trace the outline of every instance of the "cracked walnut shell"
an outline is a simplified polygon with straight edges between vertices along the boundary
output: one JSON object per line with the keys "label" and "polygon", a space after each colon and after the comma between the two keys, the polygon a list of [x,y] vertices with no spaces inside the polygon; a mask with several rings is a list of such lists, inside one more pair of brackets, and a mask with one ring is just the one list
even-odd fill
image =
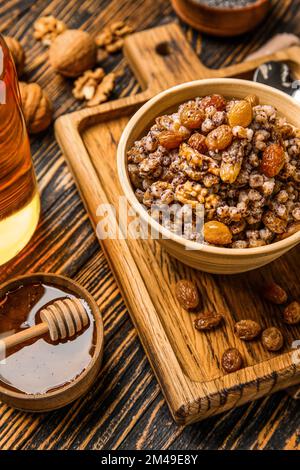
{"label": "cracked walnut shell", "polygon": [[52,120],[52,105],[47,95],[37,83],[30,83],[20,82],[19,84],[22,103],[22,107],[25,120],[27,128],[30,133],[37,133],[42,131],[46,129],[50,124]]}
{"label": "cracked walnut shell", "polygon": [[97,48],[93,39],[89,33],[79,30],[67,30],[55,38],[50,47],[49,54],[51,64],[54,69],[61,74],[68,77],[76,77],[88,70],[93,68],[97,59]]}
{"label": "cracked walnut shell", "polygon": [[18,40],[12,37],[8,36],[4,36],[4,39],[10,51],[14,61],[18,76],[22,74],[24,68],[25,60],[25,54],[24,50],[22,46]]}

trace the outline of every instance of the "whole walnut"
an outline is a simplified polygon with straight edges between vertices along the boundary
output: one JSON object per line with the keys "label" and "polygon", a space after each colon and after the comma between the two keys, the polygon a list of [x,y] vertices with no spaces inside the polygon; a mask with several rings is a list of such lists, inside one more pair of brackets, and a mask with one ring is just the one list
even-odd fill
{"label": "whole walnut", "polygon": [[89,33],[79,30],[67,30],[55,38],[52,43],[49,50],[50,63],[55,70],[61,74],[68,77],[77,77],[87,70],[91,69],[95,66],[97,58],[97,48],[93,39]]}
{"label": "whole walnut", "polygon": [[37,133],[42,131],[46,129],[50,124],[52,120],[52,114],[53,114],[51,102],[47,95],[37,83],[31,83],[19,82],[20,91],[21,95],[23,112],[27,128],[30,133]]}
{"label": "whole walnut", "polygon": [[18,76],[22,76],[21,75],[24,69],[25,61],[25,54],[24,50],[22,46],[18,40],[12,37],[8,36],[4,36],[4,39],[10,51],[14,61]]}

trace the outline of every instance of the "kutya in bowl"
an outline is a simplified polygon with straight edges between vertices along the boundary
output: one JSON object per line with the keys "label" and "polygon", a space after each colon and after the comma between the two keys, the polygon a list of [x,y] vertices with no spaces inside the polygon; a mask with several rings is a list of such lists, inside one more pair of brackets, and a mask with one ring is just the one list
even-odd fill
{"label": "kutya in bowl", "polygon": [[133,143],[146,133],[157,117],[174,111],[180,104],[196,97],[217,94],[230,98],[242,99],[249,95],[257,94],[261,104],[272,105],[276,108],[280,116],[287,117],[289,122],[296,127],[300,128],[300,107],[297,102],[284,93],[270,87],[252,82],[234,79],[209,79],[185,83],[162,92],[144,105],[139,110],[130,120],[122,134],[118,148],[118,170],[121,186],[130,204],[136,212],[151,228],[154,232],[160,235],[159,241],[170,254],[184,263],[194,268],[208,272],[229,274],[248,271],[264,265],[274,260],[298,244],[300,237],[300,231],[287,238],[268,245],[255,248],[240,249],[236,248],[226,248],[199,244],[185,239],[169,231],[153,219],[138,201],[134,193],[128,173],[127,166],[127,152],[132,147]]}

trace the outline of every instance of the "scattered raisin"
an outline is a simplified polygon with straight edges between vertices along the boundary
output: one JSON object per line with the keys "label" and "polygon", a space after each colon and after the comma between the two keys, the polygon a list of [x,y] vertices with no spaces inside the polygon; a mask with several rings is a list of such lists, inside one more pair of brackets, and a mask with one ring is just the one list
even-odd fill
{"label": "scattered raisin", "polygon": [[215,129],[210,132],[206,138],[206,144],[209,150],[223,150],[229,146],[231,144],[233,137],[232,131],[230,127],[226,125],[221,125]]}
{"label": "scattered raisin", "polygon": [[216,312],[205,312],[194,321],[194,325],[197,330],[203,331],[210,330],[217,327],[221,322],[223,318],[222,315]]}
{"label": "scattered raisin", "polygon": [[189,310],[194,310],[199,306],[200,302],[200,298],[198,290],[196,285],[192,281],[184,279],[177,282],[176,287],[176,291],[175,289],[177,299],[180,304],[184,309]]}
{"label": "scattered raisin", "polygon": [[204,237],[205,241],[211,244],[216,245],[226,245],[232,243],[232,234],[229,228],[224,224],[215,220],[204,223]]}
{"label": "scattered raisin", "polygon": [[278,305],[282,304],[286,302],[288,297],[286,291],[279,285],[273,282],[266,285],[263,290],[263,294],[266,299],[273,303]]}
{"label": "scattered raisin", "polygon": [[173,131],[165,130],[161,132],[160,132],[157,137],[160,145],[164,146],[168,151],[177,147],[183,142],[184,138],[185,137],[181,134]]}
{"label": "scattered raisin", "polygon": [[238,349],[234,348],[229,348],[223,353],[222,360],[222,366],[225,371],[229,373],[234,372],[242,368],[243,363],[243,359]]}
{"label": "scattered raisin", "polygon": [[271,178],[275,176],[280,172],[284,165],[285,161],[285,153],[283,147],[277,144],[271,144],[264,150],[263,157],[261,163],[260,168],[263,174],[268,177]]}
{"label": "scattered raisin", "polygon": [[262,342],[265,348],[270,351],[277,351],[281,349],[283,345],[284,341],[283,336],[281,332],[278,328],[274,327],[270,327],[270,328],[265,329],[262,334]]}
{"label": "scattered raisin", "polygon": [[203,135],[199,133],[195,133],[193,134],[192,134],[188,141],[188,145],[202,154],[207,152],[206,137]]}
{"label": "scattered raisin", "polygon": [[250,341],[254,339],[260,334],[261,330],[261,328],[259,324],[255,321],[249,319],[247,320],[242,320],[236,323],[235,326],[235,332],[239,338],[245,341]]}
{"label": "scattered raisin", "polygon": [[298,301],[294,301],[288,305],[285,309],[283,315],[283,316],[285,323],[292,325],[298,324],[300,321],[300,304]]}
{"label": "scattered raisin", "polygon": [[283,219],[280,218],[270,211],[268,211],[263,215],[262,220],[265,225],[270,231],[275,233],[278,234],[284,233],[286,230],[287,224],[287,220]]}

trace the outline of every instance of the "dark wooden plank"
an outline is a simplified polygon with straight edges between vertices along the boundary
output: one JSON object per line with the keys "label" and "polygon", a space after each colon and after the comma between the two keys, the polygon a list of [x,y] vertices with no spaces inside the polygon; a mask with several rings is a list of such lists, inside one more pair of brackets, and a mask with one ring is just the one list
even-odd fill
{"label": "dark wooden plank", "polygon": [[[104,315],[106,343],[103,369],[93,388],[87,396],[62,410],[47,414],[37,415],[21,413],[4,405],[0,405],[0,449],[22,448],[26,449],[45,448],[101,448],[188,449],[231,448],[241,449],[256,448],[300,448],[299,428],[299,404],[281,392],[268,399],[261,400],[184,429],[174,424],[157,385],[104,257],[101,252],[70,175],[53,137],[53,132],[49,131],[31,139],[32,151],[42,193],[43,215],[39,228],[30,244],[15,260],[0,269],[0,279],[4,280],[19,273],[41,270],[64,273],[80,281],[97,299]],[[26,80],[39,82],[48,92],[55,103],[55,116],[77,109],[81,106],[71,95],[72,82],[56,77],[45,62],[48,51],[32,38],[32,24],[38,16],[50,13],[66,21],[70,27],[82,27],[94,33],[115,19],[129,19],[139,30],[176,19],[168,0],[123,0],[92,0],[64,2],[60,0],[12,0],[0,2],[1,32],[19,37],[28,52]],[[239,61],[279,30],[299,33],[299,0],[275,0],[273,13],[256,33],[229,40],[201,36],[181,22],[188,39],[208,66],[218,67]],[[138,86],[127,68],[120,79],[113,97],[136,92]],[[103,65],[107,71],[124,68],[124,61],[120,53],[109,58]]]}

